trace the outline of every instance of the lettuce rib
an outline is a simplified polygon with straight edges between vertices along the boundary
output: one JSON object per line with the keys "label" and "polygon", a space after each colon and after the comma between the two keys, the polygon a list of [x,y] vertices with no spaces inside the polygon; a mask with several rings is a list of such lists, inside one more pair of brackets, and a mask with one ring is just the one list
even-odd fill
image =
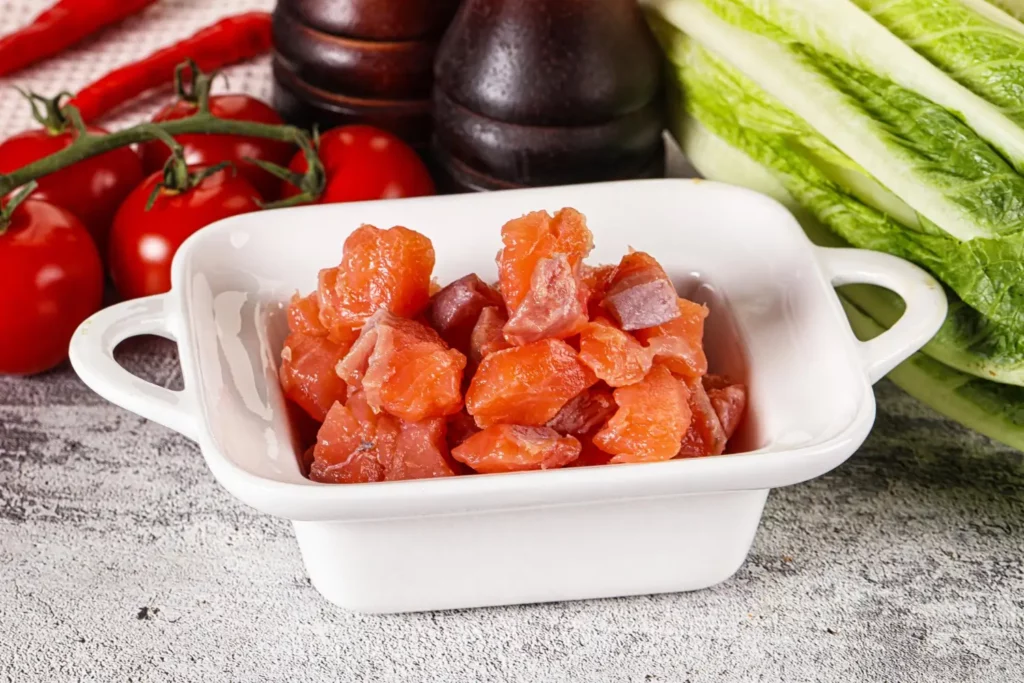
{"label": "lettuce rib", "polygon": [[756,86],[784,104],[792,112],[894,194],[948,234],[962,241],[1024,231],[1024,180],[974,132],[946,110],[912,91],[801,44],[789,44],[766,36],[778,37],[784,33],[734,0],[672,0],[659,6],[664,17],[738,70]]}
{"label": "lettuce rib", "polygon": [[986,16],[959,0],[854,0],[864,9],[896,36],[967,88],[998,107],[1019,126],[1024,124],[1024,33],[1013,28],[1020,23],[1005,14],[1003,21],[995,20],[991,6]]}
{"label": "lettuce rib", "polygon": [[[888,377],[902,389],[938,412],[998,441],[1024,451],[1024,388],[1004,385],[989,381],[994,374],[1004,381],[1012,377],[1019,385],[1024,379],[1024,361],[1009,369],[1001,364],[998,357],[988,362],[983,358],[973,357],[958,344],[956,318],[958,310],[976,318],[977,314],[958,302],[952,302],[951,314],[939,335],[924,348],[892,371]],[[816,223],[787,192],[781,183],[766,169],[739,150],[724,142],[691,117],[674,116],[673,121],[683,148],[692,163],[704,177],[745,186],[773,197],[794,211],[812,237],[817,243],[829,246],[844,246],[843,242]],[[857,292],[845,287],[841,297],[853,330],[863,339],[874,338],[895,321],[885,322],[886,316],[899,317],[899,301],[887,303],[873,297],[878,291]],[[961,368],[956,361],[967,361]]]}
{"label": "lettuce rib", "polygon": [[[850,244],[825,228],[813,215],[797,202],[770,170],[759,164],[742,151],[730,145],[689,115],[674,113],[672,122],[673,132],[693,166],[705,178],[744,186],[772,197],[790,209],[812,241],[821,246],[844,247]],[[986,321],[975,311],[954,297],[950,300],[950,311],[940,331],[923,349],[932,358],[961,371],[987,380],[1024,386],[1024,349],[1015,346],[1013,335]],[[903,305],[899,297],[885,290],[864,286],[844,287],[844,296],[864,310],[880,325],[891,326],[902,315]]]}
{"label": "lettuce rib", "polygon": [[[955,113],[981,137],[1007,158],[1017,171],[1024,172],[1024,130],[1018,124],[1020,118],[1007,116],[1007,112],[986,99],[983,92],[974,91],[953,79],[903,41],[857,5],[885,10],[892,2],[887,0],[743,0],[742,4],[786,32],[788,40],[805,44],[820,52],[825,52],[862,69],[872,72],[921,95]],[[965,6],[975,9],[971,19],[979,20],[978,14],[1019,33],[1024,27],[1017,20],[982,0],[961,0]],[[1024,0],[1015,0],[1023,11]],[[921,4],[932,0],[917,0]],[[970,15],[970,9],[961,8]]]}
{"label": "lettuce rib", "polygon": [[963,242],[943,234],[930,234],[914,231],[864,203],[829,178],[805,151],[829,146],[805,122],[731,66],[679,33],[670,54],[675,62],[688,111],[719,136],[771,170],[795,199],[833,232],[857,247],[884,251],[916,262],[934,273],[972,307],[993,322],[1024,341],[1024,235],[1019,233],[998,238],[981,238]]}
{"label": "lettuce rib", "polygon": [[1024,17],[1024,0],[961,0],[962,4],[985,17],[1016,31],[1024,33],[1024,26],[1020,22]]}

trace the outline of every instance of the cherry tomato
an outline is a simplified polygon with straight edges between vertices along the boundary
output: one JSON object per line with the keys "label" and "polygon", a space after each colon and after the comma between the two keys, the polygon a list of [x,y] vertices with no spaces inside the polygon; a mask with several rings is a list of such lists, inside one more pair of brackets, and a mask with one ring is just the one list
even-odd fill
{"label": "cherry tomato", "polygon": [[[185,161],[191,165],[211,166],[224,161],[234,162],[240,175],[247,179],[259,192],[262,198],[269,201],[277,199],[280,183],[279,179],[254,165],[243,161],[247,157],[270,162],[283,166],[289,162],[295,147],[289,143],[259,138],[227,135],[195,135],[179,135],[175,138],[185,149]],[[213,115],[225,119],[281,125],[282,120],[272,108],[260,100],[244,95],[222,95],[210,97],[210,110]],[[171,154],[165,143],[151,141],[140,146],[146,172],[151,173],[160,170]],[[196,114],[197,105],[180,100],[159,111],[153,118],[154,122],[172,121]]]}
{"label": "cherry tomato", "polygon": [[[414,150],[393,134],[367,125],[350,125],[332,129],[321,135],[318,153],[325,168],[327,184],[319,203],[333,203],[431,195],[435,193],[435,187],[427,168]],[[305,173],[307,166],[304,155],[300,150],[292,159],[289,168],[297,173]],[[300,193],[294,185],[285,182],[281,196],[290,197]]]}
{"label": "cherry tomato", "polygon": [[[116,214],[111,234],[108,257],[112,279],[122,297],[127,299],[167,292],[171,286],[170,270],[173,256],[185,239],[207,225],[224,218],[258,210],[258,194],[248,181],[226,169],[205,178],[195,186],[183,192],[161,189],[152,207],[147,211],[146,205],[154,189],[162,179],[162,171],[152,174],[128,196]],[[198,171],[198,167],[190,167],[190,172]]]}
{"label": "cherry tomato", "polygon": [[14,209],[0,237],[0,374],[34,374],[50,369],[67,358],[70,339],[77,326],[101,306],[103,290],[103,272],[99,254],[88,232],[79,219],[65,209],[40,200],[27,199]]}
{"label": "cherry tomato", "polygon": [[[71,212],[81,221],[92,236],[102,253],[113,217],[123,199],[142,181],[145,176],[139,156],[131,147],[122,147],[80,162],[39,179],[37,189],[32,196],[59,206]],[[0,173],[8,173],[69,146],[76,136],[72,131],[52,133],[45,129],[25,131],[0,143]],[[96,134],[107,134],[103,129],[90,127],[89,131]]]}

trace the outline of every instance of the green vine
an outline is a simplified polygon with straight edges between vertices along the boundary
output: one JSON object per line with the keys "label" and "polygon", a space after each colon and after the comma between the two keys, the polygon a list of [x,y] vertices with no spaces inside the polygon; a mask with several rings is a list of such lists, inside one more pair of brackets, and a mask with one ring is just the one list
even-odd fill
{"label": "green vine", "polygon": [[4,203],[0,202],[0,232],[1,236],[7,231],[16,208],[36,189],[38,184],[34,181],[32,181],[21,188]]}
{"label": "green vine", "polygon": [[[275,125],[223,119],[210,114],[209,101],[211,84],[215,74],[203,74],[190,59],[176,70],[178,92],[188,92],[197,107],[197,113],[189,117],[160,123],[145,123],[108,134],[95,134],[87,129],[77,108],[70,105],[59,105],[65,93],[50,101],[37,95],[25,94],[38,114],[37,104],[47,105],[47,114],[40,119],[46,126],[70,123],[77,133],[73,143],[64,149],[7,174],[0,174],[0,196],[4,196],[34,181],[86,159],[129,145],[160,140],[175,148],[174,136],[190,134],[227,135],[255,137],[291,143],[301,149],[307,162],[307,171],[302,175],[262,160],[246,159],[278,177],[293,183],[300,189],[299,195],[268,204],[264,208],[277,208],[316,201],[323,192],[326,176],[312,137],[300,128],[288,125]],[[171,182],[188,187],[195,179],[182,178],[180,168],[171,168],[178,154],[173,153],[164,175],[175,174]],[[186,69],[189,73],[190,87],[184,84]],[[54,119],[54,108],[61,118]]]}

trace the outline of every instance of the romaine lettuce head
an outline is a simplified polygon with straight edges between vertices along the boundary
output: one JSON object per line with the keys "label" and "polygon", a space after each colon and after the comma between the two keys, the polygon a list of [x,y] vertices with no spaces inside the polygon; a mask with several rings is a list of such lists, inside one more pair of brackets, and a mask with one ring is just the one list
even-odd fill
{"label": "romaine lettuce head", "polygon": [[[940,413],[1011,447],[1024,451],[1024,388],[1000,383],[1024,384],[1024,363],[1018,354],[994,351],[999,333],[986,334],[980,315],[954,298],[950,303],[950,312],[941,330],[923,349],[889,373],[888,378],[909,394]],[[849,245],[823,227],[793,199],[770,171],[711,133],[692,117],[687,117],[677,126],[684,151],[697,171],[707,178],[744,186],[771,196],[790,208],[814,242],[823,246],[840,247]],[[869,286],[848,286],[841,289],[841,299],[854,332],[863,340],[879,335],[898,318],[903,309],[902,299],[890,292]]]}
{"label": "romaine lettuce head", "polygon": [[[949,312],[941,329],[923,349],[924,353],[953,368],[986,380],[1024,386],[1024,350],[1017,337],[985,319],[949,291]],[[815,244],[830,247],[847,247],[851,245],[823,226],[812,213],[799,204],[770,170],[736,148],[729,145],[691,116],[683,114],[681,118],[673,117],[673,125],[683,150],[694,167],[703,177],[746,187],[770,196],[786,206],[794,215]],[[865,285],[843,287],[843,296],[864,311],[881,327],[888,328],[903,314],[904,306],[900,297],[886,290]]]}
{"label": "romaine lettuce head", "polygon": [[[671,26],[655,21],[656,31],[666,48],[686,112],[717,136],[772,172],[788,194],[820,223],[853,246],[888,252],[915,262],[930,270],[988,323],[1006,331],[1009,338],[1024,340],[1024,232],[1017,225],[1024,206],[1024,182],[961,122],[915,94],[823,55],[808,58],[803,70],[813,70],[820,88],[830,82],[848,105],[827,115],[837,119],[856,114],[873,122],[867,131],[905,161],[916,158],[914,170],[901,163],[902,174],[917,173],[917,184],[931,183],[946,203],[971,208],[968,215],[987,215],[993,227],[991,236],[960,239],[934,220],[941,212],[926,214],[865,167],[786,105],[716,53]],[[920,122],[926,122],[931,133],[914,128]],[[901,103],[886,114],[885,102]]]}

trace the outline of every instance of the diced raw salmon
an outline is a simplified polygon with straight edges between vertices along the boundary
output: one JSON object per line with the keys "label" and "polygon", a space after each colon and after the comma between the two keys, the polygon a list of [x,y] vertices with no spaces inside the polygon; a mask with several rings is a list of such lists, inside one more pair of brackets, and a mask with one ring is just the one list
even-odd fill
{"label": "diced raw salmon", "polygon": [[470,337],[482,310],[487,307],[505,307],[499,293],[481,280],[476,274],[469,274],[451,283],[435,294],[431,299],[426,311],[426,317],[429,323],[450,346],[468,355],[470,350]]}
{"label": "diced raw salmon", "polygon": [[527,345],[494,352],[484,358],[472,380],[466,394],[466,407],[479,426],[486,427],[494,424],[543,425],[556,416],[560,409],[572,398],[598,380],[579,360],[575,351],[565,342],[547,339]]}
{"label": "diced raw salmon", "polygon": [[593,248],[592,235],[586,224],[585,217],[574,209],[564,208],[552,216],[545,211],[533,212],[507,222],[501,229],[503,246],[498,256],[500,290],[511,315],[518,308],[531,286],[534,271],[539,261],[560,254],[566,257],[574,271]]}
{"label": "diced raw salmon", "polygon": [[536,264],[528,290],[518,306],[512,313],[504,329],[505,338],[514,345],[522,345],[543,339],[563,339],[578,334],[587,323],[587,294],[567,256],[563,254],[557,254],[549,258],[542,258]]}
{"label": "diced raw salmon", "polygon": [[727,440],[727,436],[721,424],[718,416],[699,378],[685,382],[689,392],[689,405],[692,415],[692,419],[688,430],[681,443],[679,455],[683,457],[698,457],[710,455],[718,455],[724,452]]}
{"label": "diced raw salmon", "polygon": [[609,321],[604,318],[598,318],[584,326],[580,338],[580,359],[594,372],[597,377],[613,387],[626,386],[641,381],[652,367],[652,352],[646,348],[631,335],[617,328]]}
{"label": "diced raw salmon", "polygon": [[677,318],[660,326],[638,330],[634,333],[641,342],[645,342],[654,355],[655,362],[664,364],[674,373],[688,379],[699,378],[707,372],[707,360],[703,347],[703,335],[704,321],[708,314],[707,307],[679,297],[677,304],[679,314]]}
{"label": "diced raw salmon", "polygon": [[378,418],[366,403],[362,395],[357,393],[349,397],[347,405],[337,402],[330,410],[318,434],[318,440],[314,450],[314,459],[310,469],[310,479],[325,483],[360,483],[382,481],[385,473],[382,463],[392,460],[397,430],[392,429],[394,423],[388,422],[383,430],[378,430]]}
{"label": "diced raw salmon", "polygon": [[602,303],[603,308],[609,312],[623,330],[629,331],[661,325],[678,317],[679,313],[676,303],[677,294],[671,281],[656,260],[646,253],[634,251],[626,255],[620,263],[608,288]]}
{"label": "diced raw salmon", "polygon": [[459,351],[449,348],[435,331],[421,323],[381,311],[371,318],[346,358],[338,365],[337,372],[350,386],[362,389],[370,406],[375,410],[383,410],[410,423],[433,417],[441,417],[455,413],[462,407],[461,382],[466,359]]}
{"label": "diced raw salmon", "polygon": [[640,383],[616,389],[613,396],[619,409],[603,429],[594,437],[594,444],[602,450],[615,456],[609,461],[614,463],[663,461],[670,459],[678,453],[681,441],[690,423],[691,417],[686,386],[663,366],[657,364]]}
{"label": "diced raw salmon", "polygon": [[721,375],[704,375],[703,383],[711,403],[718,417],[727,438],[731,438],[742,420],[746,408],[747,398],[747,391],[745,385],[738,383],[733,383]]}
{"label": "diced raw salmon", "polygon": [[279,372],[280,383],[285,396],[299,406],[316,421],[322,422],[335,401],[344,401],[347,394],[346,383],[335,374],[335,366],[345,355],[345,347],[333,343],[326,337],[309,335],[299,332],[294,332],[285,339],[281,354],[282,363]]}
{"label": "diced raw salmon", "polygon": [[569,434],[577,436],[589,436],[598,431],[617,410],[612,391],[604,383],[600,383],[582,392],[565,404],[559,412],[547,425],[561,434]]}
{"label": "diced raw salmon", "polygon": [[549,427],[510,425],[494,425],[472,436],[452,451],[452,457],[481,473],[493,473],[556,468],[567,465],[578,457],[581,448],[578,440],[571,436],[562,436]]}

